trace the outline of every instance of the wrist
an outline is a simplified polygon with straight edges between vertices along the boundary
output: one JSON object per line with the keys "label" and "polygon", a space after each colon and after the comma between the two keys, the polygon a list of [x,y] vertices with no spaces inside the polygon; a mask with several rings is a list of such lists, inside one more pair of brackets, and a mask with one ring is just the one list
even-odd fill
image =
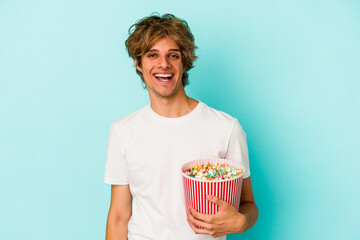
{"label": "wrist", "polygon": [[241,233],[245,232],[248,228],[249,222],[249,214],[245,214],[239,213],[238,224],[238,229],[237,233]]}

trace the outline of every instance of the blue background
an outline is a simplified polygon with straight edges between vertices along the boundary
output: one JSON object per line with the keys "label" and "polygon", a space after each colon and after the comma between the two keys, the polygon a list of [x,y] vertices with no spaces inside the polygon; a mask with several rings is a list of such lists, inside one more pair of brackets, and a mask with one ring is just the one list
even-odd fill
{"label": "blue background", "polygon": [[255,198],[260,212],[257,224],[247,233],[231,235],[228,239],[293,239],[360,239],[360,193],[358,185],[360,181],[360,111],[360,2],[353,0],[317,0],[197,1],[113,1],[35,0],[31,1],[1,0],[0,6],[0,239],[53,239],[104,239],[110,196],[110,186],[104,184],[103,179],[108,133],[111,122],[148,104],[148,97],[124,48],[128,27],[138,19],[157,11],[162,14],[168,12],[187,20],[199,46],[197,66],[190,72],[190,85],[185,89],[190,96],[237,117],[247,133]]}

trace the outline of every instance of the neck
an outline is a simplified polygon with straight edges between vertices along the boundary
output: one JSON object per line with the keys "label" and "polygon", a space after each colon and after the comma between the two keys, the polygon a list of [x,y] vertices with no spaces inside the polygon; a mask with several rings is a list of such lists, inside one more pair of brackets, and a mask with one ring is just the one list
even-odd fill
{"label": "neck", "polygon": [[185,94],[184,90],[183,93],[178,94],[175,96],[171,97],[167,97],[151,96],[151,93],[150,96],[151,108],[158,114],[161,116],[169,118],[175,118],[180,117],[186,115],[192,111],[197,105],[198,101],[195,100],[189,97]]}

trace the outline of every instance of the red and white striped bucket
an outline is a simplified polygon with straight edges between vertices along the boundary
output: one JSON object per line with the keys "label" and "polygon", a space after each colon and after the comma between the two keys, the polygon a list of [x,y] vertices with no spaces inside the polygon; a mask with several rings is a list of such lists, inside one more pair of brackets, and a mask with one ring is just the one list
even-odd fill
{"label": "red and white striped bucket", "polygon": [[[227,202],[231,205],[236,209],[239,210],[243,175],[245,170],[240,162],[233,161],[225,159],[220,159],[212,158],[210,159],[201,159],[192,161],[187,163],[182,166],[182,174],[185,198],[186,210],[189,205],[199,212],[205,214],[214,214],[219,211],[219,206],[207,200],[207,195],[215,196]],[[211,165],[220,164],[226,163],[242,170],[242,174],[234,178],[225,180],[202,180],[189,177],[183,172],[189,169],[196,165],[201,165],[206,163],[210,163]]]}

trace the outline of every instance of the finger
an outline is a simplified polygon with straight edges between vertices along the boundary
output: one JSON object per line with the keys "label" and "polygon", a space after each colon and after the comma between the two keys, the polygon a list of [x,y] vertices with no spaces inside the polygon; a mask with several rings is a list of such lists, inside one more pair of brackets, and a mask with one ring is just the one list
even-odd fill
{"label": "finger", "polygon": [[192,214],[188,214],[188,220],[195,226],[199,228],[199,227],[204,229],[208,229],[209,226],[210,225],[202,221],[195,218]]}
{"label": "finger", "polygon": [[189,210],[192,215],[196,218],[201,220],[205,222],[209,222],[211,217],[209,215],[203,214],[199,212],[196,211],[193,207],[189,206]]}
{"label": "finger", "polygon": [[207,200],[216,204],[223,208],[227,207],[228,206],[230,205],[226,202],[215,196],[208,195],[207,198]]}
{"label": "finger", "polygon": [[[200,234],[209,234],[208,230],[207,230],[203,228],[199,228],[194,225],[191,221],[189,217],[187,220],[190,227],[192,228],[195,233]],[[191,215],[190,213],[189,216]]]}

